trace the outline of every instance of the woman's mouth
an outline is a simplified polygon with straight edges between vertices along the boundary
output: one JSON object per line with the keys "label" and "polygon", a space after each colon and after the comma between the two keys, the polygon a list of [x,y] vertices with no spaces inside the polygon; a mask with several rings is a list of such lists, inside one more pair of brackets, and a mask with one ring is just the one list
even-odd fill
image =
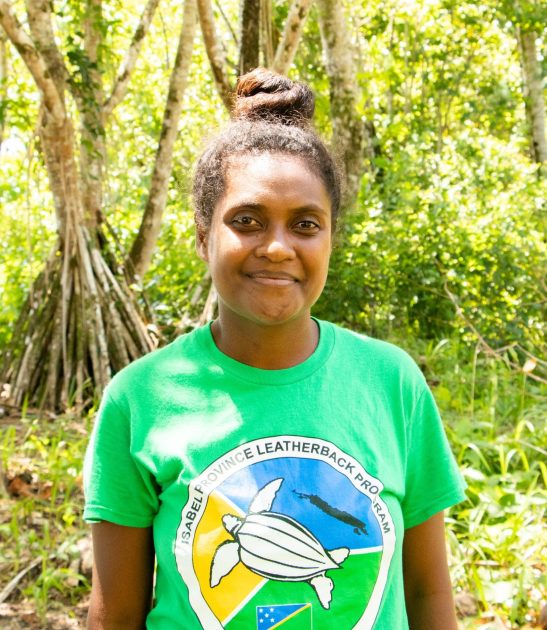
{"label": "woman's mouth", "polygon": [[269,286],[275,286],[280,287],[294,285],[299,280],[291,274],[284,272],[256,271],[244,274],[257,283]]}

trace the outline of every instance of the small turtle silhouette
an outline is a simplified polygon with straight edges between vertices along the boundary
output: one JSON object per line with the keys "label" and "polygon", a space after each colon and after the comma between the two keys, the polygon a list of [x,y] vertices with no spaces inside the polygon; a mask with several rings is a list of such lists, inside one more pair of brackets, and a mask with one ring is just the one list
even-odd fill
{"label": "small turtle silhouette", "polygon": [[308,582],[314,589],[323,608],[329,609],[332,597],[333,581],[324,574],[327,570],[340,568],[341,563],[349,556],[349,549],[344,547],[327,551],[310,531],[300,523],[288,516],[269,511],[284,479],[278,478],[265,485],[255,496],[250,505],[248,514],[243,518],[227,514],[222,517],[223,526],[235,540],[222,543],[216,550],[211,564],[210,585],[214,588],[240,562],[253,572],[268,579],[287,582]]}

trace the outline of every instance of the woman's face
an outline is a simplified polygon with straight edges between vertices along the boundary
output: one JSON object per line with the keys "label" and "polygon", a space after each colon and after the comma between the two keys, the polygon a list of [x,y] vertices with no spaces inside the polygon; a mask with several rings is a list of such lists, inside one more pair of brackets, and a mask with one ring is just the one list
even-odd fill
{"label": "woman's face", "polygon": [[310,170],[304,160],[296,157],[277,154],[262,154],[257,156],[240,156],[232,158],[227,169],[225,193],[215,208],[209,232],[198,243],[198,253],[208,263],[213,282],[219,295],[219,313],[222,321],[223,316],[264,325],[282,324],[300,318],[309,318],[311,307],[320,296],[326,280],[332,243],[330,198],[321,179]]}

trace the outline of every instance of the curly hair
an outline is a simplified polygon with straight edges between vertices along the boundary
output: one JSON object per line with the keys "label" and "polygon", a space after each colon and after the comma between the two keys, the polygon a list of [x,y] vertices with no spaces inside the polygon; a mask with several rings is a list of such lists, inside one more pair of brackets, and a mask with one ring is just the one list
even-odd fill
{"label": "curly hair", "polygon": [[193,187],[194,214],[198,234],[203,235],[208,233],[215,207],[225,192],[225,174],[231,157],[268,153],[295,156],[305,161],[311,171],[322,180],[330,198],[333,231],[340,211],[341,193],[340,175],[334,158],[312,127],[311,122],[315,106],[315,96],[307,85],[291,81],[286,77],[262,68],[258,68],[240,77],[237,86],[231,120],[223,131],[211,141],[197,162],[194,175]]}

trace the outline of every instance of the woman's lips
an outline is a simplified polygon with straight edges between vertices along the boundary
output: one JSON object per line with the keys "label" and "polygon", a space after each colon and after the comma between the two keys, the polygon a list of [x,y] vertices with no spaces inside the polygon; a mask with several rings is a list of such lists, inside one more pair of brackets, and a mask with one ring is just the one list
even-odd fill
{"label": "woman's lips", "polygon": [[291,274],[284,272],[279,272],[260,271],[247,273],[245,275],[257,283],[269,286],[277,286],[279,287],[292,285],[299,280]]}

